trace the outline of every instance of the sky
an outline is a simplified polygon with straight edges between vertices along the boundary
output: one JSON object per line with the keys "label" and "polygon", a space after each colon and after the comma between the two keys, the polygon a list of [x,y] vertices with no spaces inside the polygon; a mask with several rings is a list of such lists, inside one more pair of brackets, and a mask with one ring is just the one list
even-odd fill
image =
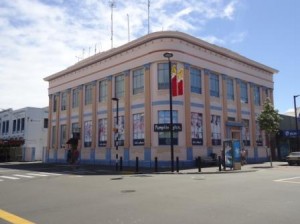
{"label": "sky", "polygon": [[[155,31],[181,31],[219,46],[224,47],[253,60],[279,70],[274,76],[274,99],[275,107],[281,114],[294,109],[294,95],[300,95],[300,1],[296,0],[150,0],[149,21],[148,17],[148,0],[114,0],[113,15],[113,47],[117,47]],[[0,0],[0,110],[11,108],[15,110],[27,107],[48,107],[48,83],[42,79],[60,71],[96,53],[111,50],[111,0]],[[300,96],[296,100],[296,104],[300,106]]]}

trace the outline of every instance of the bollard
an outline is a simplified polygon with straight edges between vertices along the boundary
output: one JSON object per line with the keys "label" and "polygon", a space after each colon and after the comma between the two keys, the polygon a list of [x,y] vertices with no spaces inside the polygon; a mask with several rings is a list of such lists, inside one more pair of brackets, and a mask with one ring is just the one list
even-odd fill
{"label": "bollard", "polygon": [[140,172],[139,171],[139,159],[140,158],[136,157],[136,168],[135,166],[136,170],[136,173]]}
{"label": "bollard", "polygon": [[198,164],[197,162],[198,166],[198,172],[201,172],[201,168],[202,164],[201,158],[202,157],[198,156]]}
{"label": "bollard", "polygon": [[120,160],[120,171],[123,171],[123,159],[121,155]]}
{"label": "bollard", "polygon": [[222,163],[221,160],[221,156],[218,156],[218,161],[219,171],[223,170],[221,168]]}
{"label": "bollard", "polygon": [[179,157],[176,157],[176,170],[178,174],[179,171]]}
{"label": "bollard", "polygon": [[155,159],[155,172],[158,172],[158,160],[156,156]]}

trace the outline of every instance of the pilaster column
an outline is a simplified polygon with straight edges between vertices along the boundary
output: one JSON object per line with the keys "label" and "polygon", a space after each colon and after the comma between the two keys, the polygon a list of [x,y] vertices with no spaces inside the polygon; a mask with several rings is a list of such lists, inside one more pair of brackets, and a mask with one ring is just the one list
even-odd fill
{"label": "pilaster column", "polygon": [[223,138],[225,138],[226,134],[226,124],[225,126],[228,116],[228,110],[227,93],[227,75],[223,74],[222,75],[222,88],[223,92],[222,97],[222,101],[223,107],[222,105],[223,111],[222,109],[223,116],[222,114],[223,118],[222,126],[223,130]]}
{"label": "pilaster column", "polygon": [[192,147],[191,128],[191,98],[190,71],[190,64],[185,63],[184,66],[184,74],[183,78],[184,88],[184,96],[185,114],[185,128],[186,146],[187,148]]}
{"label": "pilaster column", "polygon": [[151,126],[152,122],[151,115],[151,78],[150,67],[151,63],[144,65],[144,80],[145,86],[144,84],[145,89],[145,93],[144,110],[145,133],[144,136],[145,140],[144,147],[146,148],[150,148],[151,146]]}
{"label": "pilaster column", "polygon": [[112,76],[108,76],[107,79],[107,148],[111,148],[112,146],[112,138],[113,134],[112,132],[112,128],[114,124],[113,116],[112,103],[112,90],[113,92],[112,85]]}
{"label": "pilaster column", "polygon": [[47,149],[48,151],[51,147],[51,143],[52,137],[51,139],[52,135],[51,137],[52,130],[52,126],[53,106],[52,108],[53,102],[53,96],[51,93],[49,96],[49,104],[48,119],[48,131],[47,135],[48,133],[47,145]]}
{"label": "pilaster column", "polygon": [[72,107],[71,101],[71,97],[72,93],[71,89],[68,89],[67,92],[67,104],[66,108],[67,112],[66,110],[67,117],[66,132],[67,142],[68,140],[71,136],[70,132],[71,128],[71,105]]}
{"label": "pilaster column", "polygon": [[252,147],[256,144],[256,140],[255,135],[256,135],[255,130],[255,111],[254,94],[254,86],[256,86],[252,83],[250,83],[250,94],[249,98],[250,112],[250,121],[249,123],[251,132],[251,143],[250,143]]}
{"label": "pilaster column", "polygon": [[207,147],[211,147],[212,146],[211,131],[210,118],[211,120],[211,112],[210,105],[211,107],[210,96],[210,84],[209,80],[210,76],[210,71],[206,69],[204,69],[204,90],[205,108],[205,116],[204,114],[205,120],[204,118],[205,122],[206,144]]}
{"label": "pilaster column", "polygon": [[241,122],[241,100],[240,85],[240,81],[241,83],[240,79],[235,79],[236,84],[235,86],[237,95],[236,98],[237,115],[237,121],[240,122]]}
{"label": "pilaster column", "polygon": [[96,132],[97,122],[97,81],[93,81],[92,84],[92,139],[91,148],[94,149],[96,148],[97,130]]}
{"label": "pilaster column", "polygon": [[129,148],[130,146],[130,123],[130,104],[131,106],[130,99],[131,92],[130,85],[130,71],[128,70],[123,72],[124,76],[124,87],[125,91],[124,100],[124,123],[125,121],[124,127],[125,131],[124,142],[124,146],[125,148]]}
{"label": "pilaster column", "polygon": [[83,132],[84,134],[83,125],[83,117],[84,103],[83,92],[85,88],[84,85],[80,85],[78,88],[79,92],[79,110],[78,114],[79,118],[78,123],[80,131],[80,139],[78,143],[78,147],[79,145],[80,149],[83,148],[83,141],[84,143],[83,139],[84,137]]}

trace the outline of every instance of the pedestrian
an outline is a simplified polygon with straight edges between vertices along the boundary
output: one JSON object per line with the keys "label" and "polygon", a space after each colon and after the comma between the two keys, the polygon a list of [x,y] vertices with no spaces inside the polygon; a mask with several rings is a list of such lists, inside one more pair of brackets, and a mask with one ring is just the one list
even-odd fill
{"label": "pedestrian", "polygon": [[71,149],[68,149],[67,154],[67,163],[70,164],[72,163],[72,153]]}
{"label": "pedestrian", "polygon": [[76,168],[74,169],[78,168],[79,162],[79,153],[78,149],[73,149],[72,156],[72,160],[73,168]]}

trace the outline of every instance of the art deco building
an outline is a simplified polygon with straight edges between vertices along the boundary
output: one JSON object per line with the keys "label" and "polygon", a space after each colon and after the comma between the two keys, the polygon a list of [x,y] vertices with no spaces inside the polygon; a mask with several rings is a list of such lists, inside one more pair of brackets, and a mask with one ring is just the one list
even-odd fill
{"label": "art deco building", "polygon": [[[134,164],[137,156],[142,166],[153,166],[156,157],[161,165],[167,165],[170,161],[170,131],[158,131],[154,127],[164,127],[156,124],[169,124],[170,120],[169,81],[169,68],[168,59],[163,56],[167,52],[171,52],[173,56],[170,60],[172,64],[172,73],[178,73],[177,81],[181,80],[183,95],[172,96],[173,106],[173,123],[181,125],[181,131],[174,131],[173,141],[174,145],[174,156],[179,158],[182,164],[189,165],[194,164],[195,158],[199,156],[205,157],[213,153],[220,155],[223,139],[239,139],[248,151],[248,161],[257,162],[267,160],[264,148],[265,140],[256,121],[256,116],[261,112],[264,100],[268,97],[273,101],[273,76],[277,70],[247,58],[229,50],[206,42],[192,36],[179,32],[168,31],[152,33],[114,49],[94,55],[44,79],[49,82],[49,124],[47,156],[47,161],[65,162],[66,158],[66,143],[73,133],[80,133],[79,149],[82,163],[114,164],[116,156],[122,157],[124,165]],[[118,111],[118,125],[116,125],[116,115]],[[116,151],[116,142],[119,147]]]}

